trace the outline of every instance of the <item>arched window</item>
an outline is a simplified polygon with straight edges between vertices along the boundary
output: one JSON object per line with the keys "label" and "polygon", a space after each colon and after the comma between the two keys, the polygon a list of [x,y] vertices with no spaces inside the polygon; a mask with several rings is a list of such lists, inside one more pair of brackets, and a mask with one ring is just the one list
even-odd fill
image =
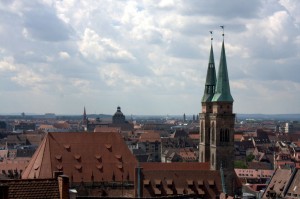
{"label": "arched window", "polygon": [[224,130],[222,129],[220,129],[220,142],[224,142]]}
{"label": "arched window", "polygon": [[214,144],[215,144],[215,131],[214,122],[212,122],[211,127],[211,132],[212,136],[211,143]]}
{"label": "arched window", "polygon": [[207,129],[208,141],[210,144],[210,139],[211,135],[209,134],[211,134],[210,129],[212,128],[208,127]]}
{"label": "arched window", "polygon": [[203,121],[201,121],[201,132],[200,130],[201,136],[201,142],[204,142],[204,130]]}
{"label": "arched window", "polygon": [[229,130],[230,129],[221,129],[220,132],[220,142],[229,142],[230,141]]}
{"label": "arched window", "polygon": [[229,133],[229,129],[226,129],[225,132],[225,142],[229,142],[230,140]]}

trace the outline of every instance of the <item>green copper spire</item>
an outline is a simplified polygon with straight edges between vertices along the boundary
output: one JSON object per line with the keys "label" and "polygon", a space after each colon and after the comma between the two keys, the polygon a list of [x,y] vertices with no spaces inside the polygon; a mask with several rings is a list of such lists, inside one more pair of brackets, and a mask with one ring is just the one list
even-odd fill
{"label": "green copper spire", "polygon": [[204,94],[202,98],[202,102],[211,102],[211,101],[213,97],[215,92],[216,81],[216,77],[215,66],[214,59],[213,48],[211,44],[211,46],[210,55],[209,60],[207,73],[205,87]]}
{"label": "green copper spire", "polygon": [[219,67],[217,80],[216,91],[214,96],[212,100],[214,102],[233,102],[233,99],[230,92],[230,88],[228,75],[225,50],[224,44],[224,40],[223,39],[221,54]]}

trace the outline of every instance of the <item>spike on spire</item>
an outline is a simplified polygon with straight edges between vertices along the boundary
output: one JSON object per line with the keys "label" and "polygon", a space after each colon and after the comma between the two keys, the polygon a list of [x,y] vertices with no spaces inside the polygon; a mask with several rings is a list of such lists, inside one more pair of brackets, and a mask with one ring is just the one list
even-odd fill
{"label": "spike on spire", "polygon": [[228,74],[226,59],[226,55],[225,50],[224,40],[223,39],[222,46],[220,60],[218,74],[216,87],[216,91],[214,96],[212,100],[214,102],[233,102],[233,99],[230,92],[230,88]]}
{"label": "spike on spire", "polygon": [[214,57],[212,41],[213,39],[212,35],[212,31],[210,31],[211,35],[211,46],[209,60],[207,73],[205,87],[204,94],[202,100],[202,102],[209,102],[211,101],[213,97],[215,92],[216,78],[215,66]]}
{"label": "spike on spire", "polygon": [[224,27],[226,26],[223,25],[219,27],[223,28],[222,29],[222,34],[223,40],[224,42],[224,35],[225,37],[224,31]]}

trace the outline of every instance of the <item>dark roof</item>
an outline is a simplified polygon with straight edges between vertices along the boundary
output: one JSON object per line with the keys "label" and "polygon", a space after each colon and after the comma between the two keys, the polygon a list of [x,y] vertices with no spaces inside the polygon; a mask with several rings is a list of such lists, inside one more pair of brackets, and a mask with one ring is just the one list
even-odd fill
{"label": "dark roof", "polygon": [[59,194],[59,190],[58,183],[57,179],[33,179],[29,180],[2,180],[0,181],[1,185],[0,186],[8,186],[8,198],[13,199],[27,198],[28,199],[51,199],[60,198]]}
{"label": "dark roof", "polygon": [[183,129],[176,129],[175,131],[171,136],[171,138],[184,138],[188,137],[188,133]]}
{"label": "dark roof", "polygon": [[239,150],[246,150],[250,148],[255,148],[252,141],[236,141],[238,142],[234,142],[235,147]]}
{"label": "dark roof", "polygon": [[211,46],[210,55],[209,60],[207,72],[206,81],[205,85],[204,94],[202,98],[202,102],[209,102],[211,101],[213,97],[215,92],[216,78],[215,66],[214,59],[213,48],[211,44]]}
{"label": "dark roof", "polygon": [[300,170],[298,169],[297,168],[294,172],[294,175],[291,176],[290,183],[288,185],[286,192],[286,196],[298,197],[299,199],[300,193],[300,187],[299,189],[300,183]]}
{"label": "dark roof", "polygon": [[265,162],[250,162],[246,163],[248,164],[248,169],[260,169],[267,170],[272,169],[272,164]]}

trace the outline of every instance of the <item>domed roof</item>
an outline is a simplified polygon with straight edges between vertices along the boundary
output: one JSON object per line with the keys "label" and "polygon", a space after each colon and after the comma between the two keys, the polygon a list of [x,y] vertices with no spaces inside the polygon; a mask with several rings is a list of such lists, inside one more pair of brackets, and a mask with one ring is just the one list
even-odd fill
{"label": "domed roof", "polygon": [[113,115],[123,115],[123,113],[121,111],[120,105],[119,107],[118,105],[116,113]]}

